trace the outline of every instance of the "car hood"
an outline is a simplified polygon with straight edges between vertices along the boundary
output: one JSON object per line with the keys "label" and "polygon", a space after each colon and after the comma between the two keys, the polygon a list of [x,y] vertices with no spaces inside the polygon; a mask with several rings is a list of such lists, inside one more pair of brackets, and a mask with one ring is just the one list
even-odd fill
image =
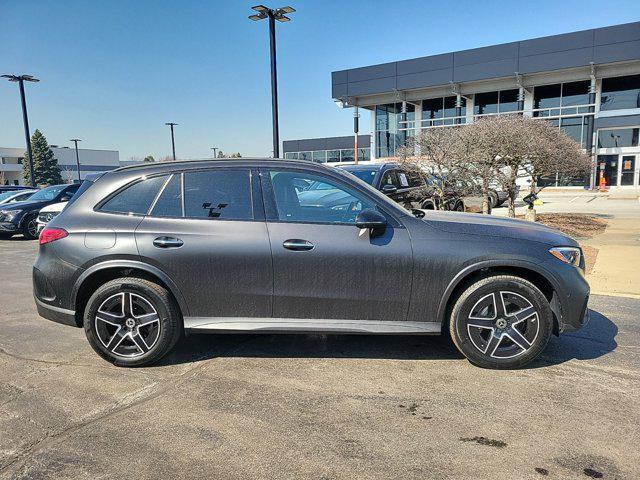
{"label": "car hood", "polygon": [[40,213],[53,212],[61,212],[66,206],[68,202],[58,202],[60,203],[56,203],[48,205],[44,207],[40,210]]}
{"label": "car hood", "polygon": [[445,231],[456,234],[483,235],[487,236],[502,237],[539,242],[553,246],[579,246],[575,240],[559,231],[538,223],[510,218],[498,217],[490,215],[455,212],[436,211],[424,210],[426,216],[421,219],[433,227]]}
{"label": "car hood", "polygon": [[16,202],[8,204],[0,205],[0,210],[32,210],[39,209],[48,204],[50,202],[37,201],[31,202],[27,200],[22,202]]}

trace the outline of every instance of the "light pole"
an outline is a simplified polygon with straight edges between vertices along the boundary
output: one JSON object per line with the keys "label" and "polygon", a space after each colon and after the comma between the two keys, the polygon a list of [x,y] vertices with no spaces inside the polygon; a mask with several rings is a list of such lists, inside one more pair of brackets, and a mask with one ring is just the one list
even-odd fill
{"label": "light pole", "polygon": [[269,22],[270,53],[271,71],[272,107],[273,139],[273,151],[274,158],[279,158],[279,136],[278,113],[277,86],[276,51],[275,21],[284,22],[289,22],[290,18],[284,15],[295,12],[295,9],[289,6],[283,7],[276,9],[270,9],[262,5],[252,7],[252,9],[259,13],[249,16],[250,20],[257,21],[268,18]]}
{"label": "light pole", "polygon": [[217,158],[216,151],[217,153],[218,148],[216,147],[211,147],[211,150],[213,150],[213,157],[214,159]]}
{"label": "light pole", "polygon": [[79,139],[70,139],[70,141],[74,142],[75,146],[76,160],[77,166],[77,170],[78,182],[81,183],[80,163],[79,159],[78,144],[78,142],[82,141]]}
{"label": "light pole", "polygon": [[176,161],[175,143],[174,136],[174,126],[176,126],[179,124],[171,122],[169,122],[164,124],[170,126],[171,134],[172,149],[173,157],[173,161]]}
{"label": "light pole", "polygon": [[32,76],[22,74],[24,75],[2,75],[3,78],[7,78],[11,82],[15,82],[19,83],[19,88],[21,99],[26,146],[27,146],[27,152],[29,168],[31,180],[31,186],[35,187],[36,186],[34,173],[33,160],[30,137],[28,119],[25,95],[24,86],[24,82],[39,82],[39,79]]}

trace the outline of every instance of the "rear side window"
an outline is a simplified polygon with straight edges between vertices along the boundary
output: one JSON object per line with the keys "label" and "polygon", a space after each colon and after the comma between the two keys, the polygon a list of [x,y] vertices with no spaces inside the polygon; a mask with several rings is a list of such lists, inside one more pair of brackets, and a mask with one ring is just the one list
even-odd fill
{"label": "rear side window", "polygon": [[184,173],[185,216],[192,218],[206,218],[214,220],[250,220],[254,219],[252,203],[250,174],[249,170],[240,169],[236,170],[222,169],[209,170]]}
{"label": "rear side window", "polygon": [[146,215],[158,193],[168,178],[168,175],[165,175],[144,179],[135,183],[121,191],[104,203],[100,209],[101,211],[115,213],[138,214]]}
{"label": "rear side window", "polygon": [[182,187],[181,174],[174,174],[169,181],[163,190],[160,196],[153,207],[151,213],[152,216],[168,217],[182,217]]}

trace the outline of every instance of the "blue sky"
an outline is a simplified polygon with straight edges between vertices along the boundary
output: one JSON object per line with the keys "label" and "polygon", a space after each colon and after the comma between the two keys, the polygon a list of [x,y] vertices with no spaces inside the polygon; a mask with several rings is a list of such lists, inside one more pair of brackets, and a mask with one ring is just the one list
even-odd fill
{"label": "blue sky", "polygon": [[[271,126],[267,23],[247,20],[253,1],[235,0],[112,0],[99,2],[80,0],[0,0],[0,73],[30,73],[42,79],[38,85],[28,85],[27,99],[32,130],[40,128],[52,144],[69,145],[68,138],[80,137],[84,148],[119,149],[121,160],[152,153],[157,159],[170,154],[170,137],[165,122],[176,121],[176,149],[180,158],[202,158],[210,155],[212,145],[229,152],[239,151],[244,155],[269,156],[271,151]],[[271,7],[290,5],[297,9],[289,24],[278,24],[278,43],[281,140],[351,134],[351,110],[340,111],[331,100],[330,71],[639,20],[637,0],[488,1],[330,0],[286,0]],[[3,81],[0,85],[0,146],[22,147],[24,142],[17,86]]]}

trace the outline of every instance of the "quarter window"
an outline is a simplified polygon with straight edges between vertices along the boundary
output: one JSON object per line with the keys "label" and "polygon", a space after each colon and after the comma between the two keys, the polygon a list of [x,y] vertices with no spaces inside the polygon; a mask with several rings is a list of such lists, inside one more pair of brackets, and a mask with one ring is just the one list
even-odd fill
{"label": "quarter window", "polygon": [[[357,215],[363,210],[375,208],[374,204],[362,196],[356,191],[337,182],[332,179],[318,175],[286,171],[272,171],[270,175],[272,184],[278,220],[288,222],[331,223],[338,224],[353,224]],[[303,182],[313,184],[316,188],[305,190],[296,189],[296,185]]]}
{"label": "quarter window", "polygon": [[101,211],[113,213],[121,213],[146,215],[159,191],[166,181],[169,176],[163,175],[144,179],[144,178],[121,191],[104,203],[100,209]]}
{"label": "quarter window", "polygon": [[163,190],[160,196],[153,207],[151,215],[163,217],[182,217],[182,195],[181,174],[174,174],[169,181]]}
{"label": "quarter window", "polygon": [[217,169],[204,171],[188,172],[184,174],[185,215],[191,218],[205,218],[213,220],[250,220],[254,218],[253,214],[250,173],[248,170],[239,170]]}

